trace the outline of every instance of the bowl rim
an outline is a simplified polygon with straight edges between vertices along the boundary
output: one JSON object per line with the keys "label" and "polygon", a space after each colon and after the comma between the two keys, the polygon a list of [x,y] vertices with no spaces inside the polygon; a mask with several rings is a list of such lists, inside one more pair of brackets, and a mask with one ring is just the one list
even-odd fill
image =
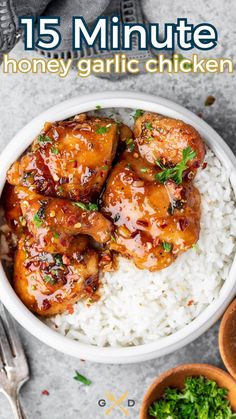
{"label": "bowl rim", "polygon": [[225,349],[224,339],[225,335],[225,328],[227,323],[230,318],[231,315],[235,314],[236,310],[236,298],[234,298],[230,305],[229,305],[222,318],[220,325],[218,336],[219,351],[223,362],[225,366],[233,378],[236,380],[236,372],[235,368],[232,367],[232,364],[226,354]]}
{"label": "bowl rim", "polygon": [[230,385],[235,386],[236,382],[234,378],[226,371],[214,365],[206,363],[193,363],[189,364],[181,364],[177,366],[164,371],[159,375],[155,378],[149,386],[144,395],[141,403],[140,412],[140,419],[146,419],[146,409],[147,401],[149,397],[161,383],[169,377],[174,375],[177,373],[182,372],[187,373],[188,377],[188,372],[190,377],[193,373],[195,377],[196,376],[202,376],[208,379],[208,374],[212,372],[219,376],[224,377]]}
{"label": "bowl rim", "polygon": [[[198,337],[213,325],[221,316],[235,294],[236,290],[236,257],[235,257],[228,277],[221,289],[218,298],[205,308],[196,319],[173,334],[161,338],[153,342],[131,347],[101,347],[79,342],[66,337],[53,330],[27,309],[15,293],[7,278],[1,263],[0,264],[0,297],[3,303],[16,320],[29,332],[41,341],[58,350],[72,356],[90,361],[101,363],[132,363],[145,361],[166,355],[188,344]],[[236,195],[236,157],[228,146],[215,130],[195,114],[170,100],[142,93],[121,91],[117,92],[110,91],[78,96],[55,105],[34,118],[16,134],[0,155],[0,195],[6,180],[6,173],[9,167],[23,152],[31,143],[33,139],[40,131],[45,121],[61,120],[76,114],[94,110],[98,104],[103,108],[122,108],[141,109],[160,113],[174,118],[181,119],[195,127],[204,138],[206,142],[226,167],[230,170],[232,186]]]}

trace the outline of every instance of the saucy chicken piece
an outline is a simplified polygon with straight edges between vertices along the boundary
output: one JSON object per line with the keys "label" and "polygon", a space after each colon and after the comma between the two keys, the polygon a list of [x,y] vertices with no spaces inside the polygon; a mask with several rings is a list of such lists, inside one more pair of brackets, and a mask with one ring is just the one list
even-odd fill
{"label": "saucy chicken piece", "polygon": [[98,286],[98,254],[93,250],[88,248],[86,242],[82,236],[75,239],[77,241],[63,254],[52,254],[43,251],[30,235],[26,235],[21,237],[18,243],[18,248],[15,257],[14,265],[13,286],[17,294],[24,304],[32,311],[42,316],[48,316],[57,314],[67,310],[71,311],[71,305],[83,298],[88,298],[95,301],[98,297],[96,293]]}
{"label": "saucy chicken piece", "polygon": [[114,157],[116,152],[119,135],[118,125],[114,120],[107,118],[88,117],[86,114],[77,115],[73,120],[69,120],[50,123],[45,123],[44,127],[40,134],[36,137],[30,150],[11,166],[6,177],[11,185],[21,185],[27,187],[36,192],[48,196],[54,196],[72,199],[78,201],[89,202],[97,199],[106,179]]}
{"label": "saucy chicken piece", "polygon": [[6,220],[12,232],[16,234],[18,236],[24,231],[26,224],[26,223],[22,218],[22,213],[19,199],[15,191],[15,187],[6,182],[6,183],[3,190],[2,197],[2,201]]}
{"label": "saucy chicken piece", "polygon": [[[65,199],[46,197],[35,193],[24,187],[18,186],[15,192],[19,200],[23,216],[29,230],[41,247],[49,252],[58,252],[66,250],[69,245],[74,235],[83,234],[90,235],[95,240],[100,243],[105,243],[110,239],[113,229],[111,221],[104,217],[103,214],[91,208],[80,202],[75,202]],[[97,209],[96,204],[94,209]]]}
{"label": "saucy chicken piece", "polygon": [[122,142],[124,142],[130,139],[133,139],[133,131],[126,125],[122,123],[119,123],[119,140]]}
{"label": "saucy chicken piece", "polygon": [[134,128],[135,143],[142,158],[144,158],[150,165],[156,165],[156,164],[167,167],[173,167],[183,161],[183,154],[184,150],[191,150],[195,156],[186,162],[187,175],[189,172],[189,178],[193,178],[197,170],[203,162],[205,154],[205,147],[201,137],[197,131],[191,126],[180,120],[174,119],[154,113],[146,112],[137,119]]}
{"label": "saucy chicken piece", "polygon": [[115,226],[114,236],[110,243],[110,248],[133,260],[138,268],[153,271],[160,270],[171,264],[179,253],[191,248],[198,239],[200,226],[200,195],[197,189],[190,184],[177,185],[171,180],[163,184],[142,179],[135,173],[129,161],[125,158],[126,154],[124,154],[121,161],[115,166],[108,180],[107,186],[102,198],[102,210],[104,214],[112,219]]}

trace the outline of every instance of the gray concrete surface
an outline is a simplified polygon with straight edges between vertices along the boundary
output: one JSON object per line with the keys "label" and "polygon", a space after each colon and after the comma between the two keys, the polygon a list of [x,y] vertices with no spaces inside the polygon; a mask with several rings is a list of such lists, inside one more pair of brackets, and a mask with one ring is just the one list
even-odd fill
{"label": "gray concrete surface", "polygon": [[[222,366],[217,344],[218,324],[193,343],[171,355],[152,361],[134,365],[102,365],[84,362],[57,352],[34,338],[19,326],[21,337],[31,366],[31,379],[21,390],[21,398],[27,419],[99,419],[105,417],[104,408],[98,407],[98,400],[104,397],[105,391],[111,391],[117,397],[128,389],[130,398],[135,400],[137,406],[129,409],[129,418],[138,418],[138,412],[141,400],[147,387],[160,372],[182,363],[197,362],[206,362]],[[84,80],[76,78],[74,71],[64,81],[53,75],[3,75],[0,69],[0,142],[2,149],[19,129],[40,112],[62,100],[90,92],[126,90],[140,91],[162,96],[179,103],[196,113],[201,112],[205,120],[217,130],[236,153],[235,133],[236,129],[235,114],[236,110],[235,75],[221,74],[209,75],[144,75],[126,78],[116,82],[98,79],[92,76]],[[219,46],[207,55],[214,57],[230,56],[235,57],[236,48],[235,35],[236,4],[234,0],[212,0],[211,2],[190,0],[186,1],[180,0],[166,0],[162,3],[154,0],[146,0],[144,3],[146,15],[153,21],[172,21],[178,17],[189,17],[192,22],[208,21],[214,24],[219,32]],[[84,387],[73,379],[75,368],[94,382],[90,387]],[[11,419],[12,415],[6,399],[1,395],[0,404],[0,419]],[[32,57],[36,54],[23,51],[23,47],[20,43],[10,55],[15,58]],[[214,95],[216,100],[213,106],[206,108],[203,103],[208,95]],[[114,419],[125,417],[117,408],[109,415]],[[41,394],[46,389],[50,392],[48,396]]]}

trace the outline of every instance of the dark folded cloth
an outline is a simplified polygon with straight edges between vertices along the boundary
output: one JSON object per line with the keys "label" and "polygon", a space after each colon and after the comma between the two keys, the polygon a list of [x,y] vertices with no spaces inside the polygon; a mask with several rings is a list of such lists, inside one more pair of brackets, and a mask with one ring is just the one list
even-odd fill
{"label": "dark folded cloth", "polygon": [[21,35],[21,29],[19,28],[18,17],[21,16],[33,16],[35,17],[41,15],[50,2],[50,0],[1,0],[0,3],[0,63],[2,55],[8,53],[15,45],[19,39]]}

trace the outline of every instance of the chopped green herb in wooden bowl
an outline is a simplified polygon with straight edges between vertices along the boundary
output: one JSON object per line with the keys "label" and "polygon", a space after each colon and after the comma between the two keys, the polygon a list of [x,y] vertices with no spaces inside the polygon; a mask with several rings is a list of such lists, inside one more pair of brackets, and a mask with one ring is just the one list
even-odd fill
{"label": "chopped green herb in wooden bowl", "polygon": [[154,418],[163,419],[236,419],[236,383],[230,375],[224,371],[216,367],[205,364],[190,364],[188,365],[181,365],[164,373],[150,386],[142,403],[140,414],[140,419],[150,419]]}

